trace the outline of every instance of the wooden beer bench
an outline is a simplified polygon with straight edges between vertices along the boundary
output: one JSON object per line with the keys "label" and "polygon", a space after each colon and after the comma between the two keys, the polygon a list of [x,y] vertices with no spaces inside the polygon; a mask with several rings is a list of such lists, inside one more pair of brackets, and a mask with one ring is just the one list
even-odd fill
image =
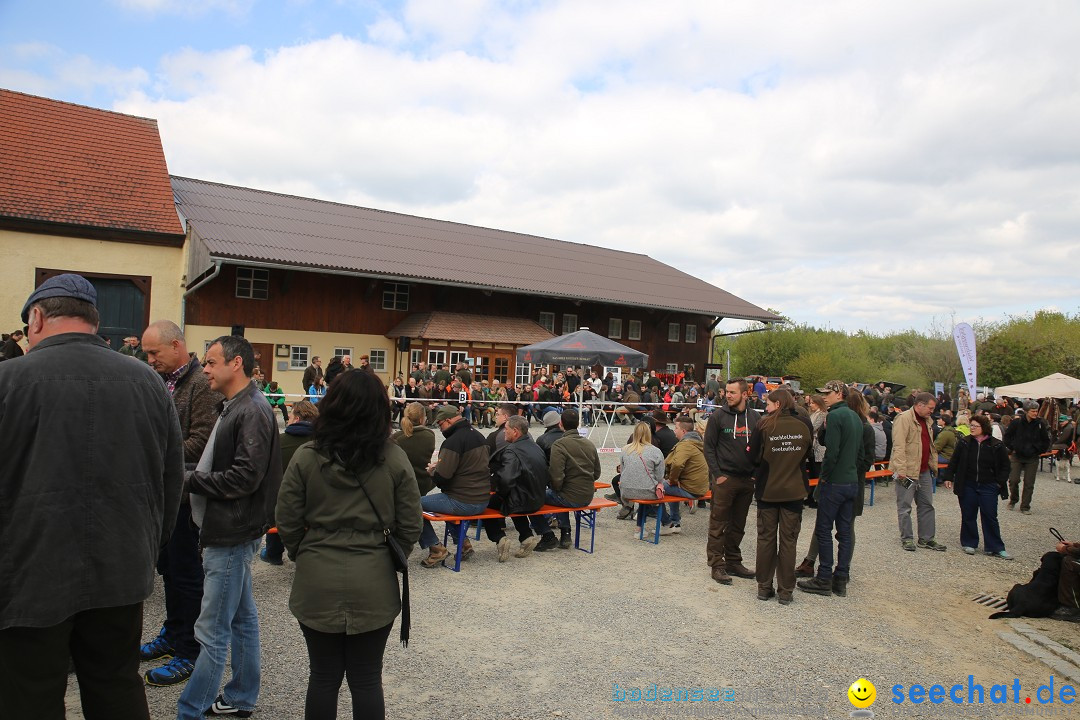
{"label": "wooden beer bench", "polygon": [[[451,531],[450,523],[457,523],[456,542],[453,571],[460,572],[462,556],[462,547],[466,539],[470,523],[477,523],[478,533],[483,520],[502,520],[509,517],[527,517],[572,512],[575,518],[574,535],[574,547],[588,553],[593,553],[595,548],[596,512],[600,509],[617,506],[617,503],[601,498],[594,498],[587,506],[567,507],[545,504],[537,511],[530,513],[517,513],[506,515],[494,510],[488,509],[481,513],[464,516],[427,512],[423,512],[423,516],[427,521],[448,523],[444,529],[443,545],[447,546]],[[582,547],[581,538],[583,524],[591,531],[589,549]],[[441,563],[447,567],[445,558]]]}

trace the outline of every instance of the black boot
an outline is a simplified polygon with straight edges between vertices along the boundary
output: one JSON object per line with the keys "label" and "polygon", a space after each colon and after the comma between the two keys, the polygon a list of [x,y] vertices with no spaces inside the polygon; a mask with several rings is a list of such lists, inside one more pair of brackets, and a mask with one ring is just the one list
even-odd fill
{"label": "black boot", "polygon": [[572,533],[570,529],[562,529],[559,545],[560,549],[569,549],[573,546]]}
{"label": "black boot", "polygon": [[559,547],[559,542],[555,537],[554,532],[546,532],[542,537],[540,541],[535,548],[535,552],[542,552]]}
{"label": "black boot", "polygon": [[848,579],[839,577],[834,575],[832,579],[832,593],[837,596],[842,597],[846,597],[846,590],[848,583]]}

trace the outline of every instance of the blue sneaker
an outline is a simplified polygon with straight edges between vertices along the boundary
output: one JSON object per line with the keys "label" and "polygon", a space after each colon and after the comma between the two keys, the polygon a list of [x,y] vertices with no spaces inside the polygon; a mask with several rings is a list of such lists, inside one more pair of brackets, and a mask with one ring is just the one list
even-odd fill
{"label": "blue sneaker", "polygon": [[153,640],[140,646],[140,660],[144,662],[160,659],[168,659],[174,657],[175,650],[166,639],[162,633]]}
{"label": "blue sneaker", "polygon": [[144,679],[147,685],[162,687],[177,685],[189,679],[194,669],[194,665],[191,661],[181,658],[173,658],[168,663],[144,673]]}
{"label": "blue sneaker", "polygon": [[283,561],[281,557],[275,557],[267,554],[267,550],[265,547],[259,551],[259,559],[270,564],[279,566],[283,565]]}

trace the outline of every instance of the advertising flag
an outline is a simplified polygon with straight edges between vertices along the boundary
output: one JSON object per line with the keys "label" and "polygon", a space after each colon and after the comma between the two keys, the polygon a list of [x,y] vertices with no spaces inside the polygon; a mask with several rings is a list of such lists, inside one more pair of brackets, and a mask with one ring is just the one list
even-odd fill
{"label": "advertising flag", "polygon": [[977,392],[976,380],[977,376],[976,353],[976,347],[974,331],[969,323],[959,323],[954,328],[953,335],[970,395],[973,399]]}

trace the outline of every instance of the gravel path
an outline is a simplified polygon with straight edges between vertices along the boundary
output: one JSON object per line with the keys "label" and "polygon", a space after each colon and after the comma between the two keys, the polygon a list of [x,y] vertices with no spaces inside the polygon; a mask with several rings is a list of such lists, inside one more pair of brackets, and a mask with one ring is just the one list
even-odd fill
{"label": "gravel path", "polygon": [[[599,513],[596,554],[560,549],[498,564],[494,546],[484,538],[460,573],[419,567],[420,550],[411,557],[413,624],[411,647],[402,650],[393,632],[386,652],[384,678],[388,717],[445,719],[684,717],[836,718],[848,716],[847,687],[860,676],[877,685],[876,712],[888,717],[1015,717],[1035,708],[1013,705],[952,706],[892,705],[892,685],[966,683],[969,674],[986,687],[1018,678],[1029,692],[1049,679],[1050,671],[1000,640],[995,633],[1007,627],[970,599],[985,591],[1004,596],[1013,583],[1025,581],[1053,541],[1046,528],[1056,526],[1067,537],[1080,537],[1077,509],[1080,486],[1054,482],[1052,474],[1039,474],[1031,516],[1001,510],[1002,533],[1014,561],[964,555],[958,546],[959,511],[955,496],[941,489],[936,496],[939,540],[949,545],[948,552],[904,552],[899,548],[893,489],[880,487],[875,502],[857,522],[857,543],[847,598],[826,598],[797,592],[792,606],[756,600],[756,581],[735,579],[733,587],[714,584],[704,561],[708,511],[683,514],[684,534],[663,538],[659,547],[633,539],[633,522],[616,520],[614,508]],[[274,567],[256,561],[255,590],[262,627],[263,685],[256,718],[302,718],[308,660],[298,626],[286,607],[294,566]],[[733,688],[735,699],[725,702],[615,702],[614,686],[646,689],[653,683],[661,687]],[[153,718],[173,718],[179,689],[147,688]],[[146,604],[146,638],[155,634],[164,611],[161,585]],[[1080,626],[1046,621],[1039,628],[1076,647]],[[747,565],[754,564],[756,516],[752,507],[743,549]],[[805,511],[799,549],[805,551],[814,522],[814,510]],[[606,480],[614,473],[615,455],[602,454]],[[350,717],[348,691],[342,688],[339,717]]]}

